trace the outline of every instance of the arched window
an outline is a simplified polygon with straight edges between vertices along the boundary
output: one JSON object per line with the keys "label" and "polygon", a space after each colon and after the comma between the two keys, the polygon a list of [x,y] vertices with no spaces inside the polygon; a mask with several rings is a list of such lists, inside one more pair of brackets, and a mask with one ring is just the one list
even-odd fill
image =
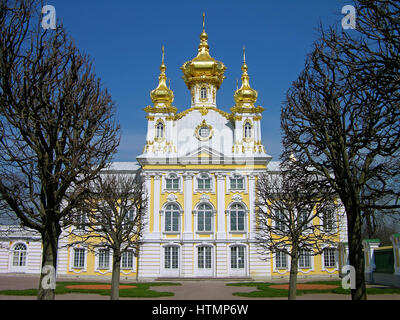
{"label": "arched window", "polygon": [[212,219],[213,213],[212,207],[208,204],[203,203],[198,206],[197,215],[197,230],[201,232],[204,231],[212,231]]}
{"label": "arched window", "polygon": [[235,204],[231,206],[230,211],[230,231],[245,231],[245,208],[240,204]]}
{"label": "arched window", "polygon": [[207,89],[204,87],[202,87],[200,91],[200,98],[202,99],[206,99],[207,97]]}
{"label": "arched window", "polygon": [[158,122],[156,128],[156,138],[162,138],[164,135],[164,124],[162,122]]}
{"label": "arched window", "polygon": [[13,266],[20,267],[26,266],[26,261],[27,249],[26,245],[22,243],[19,243],[15,245],[13,252]]}
{"label": "arched window", "polygon": [[168,204],[165,209],[165,231],[168,232],[178,232],[179,230],[179,224],[180,210],[177,204]]}
{"label": "arched window", "polygon": [[247,121],[244,127],[244,134],[245,138],[251,138],[252,136],[252,127],[250,123],[248,122]]}

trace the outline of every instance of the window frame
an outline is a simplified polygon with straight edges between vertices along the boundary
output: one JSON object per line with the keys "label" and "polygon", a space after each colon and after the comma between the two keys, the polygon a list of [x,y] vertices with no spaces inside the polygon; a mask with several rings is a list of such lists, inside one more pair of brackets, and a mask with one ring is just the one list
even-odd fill
{"label": "window frame", "polygon": [[[334,208],[330,208],[330,210],[328,211],[324,211],[320,219],[321,219],[321,223],[323,232],[330,233],[335,233],[337,232],[336,228],[337,224],[336,218],[337,219],[336,211]],[[328,215],[328,219],[327,218],[327,213]],[[325,222],[328,220],[328,222],[328,223]]]}
{"label": "window frame", "polygon": [[[209,173],[207,172],[201,172],[195,176],[194,179],[195,183],[194,188],[194,193],[215,193],[215,183],[214,181],[215,177]],[[205,188],[204,184],[201,183],[200,180],[203,181],[205,180],[209,180],[209,188]]]}
{"label": "window frame", "polygon": [[312,263],[312,257],[311,250],[305,249],[301,249],[300,252],[298,260],[298,268],[301,269],[311,269],[313,268]]}
{"label": "window frame", "polygon": [[[230,269],[239,271],[240,270],[246,270],[246,266],[247,262],[246,257],[246,246],[242,245],[233,245],[229,247],[230,253]],[[242,259],[241,261],[242,265],[240,268],[239,263],[239,258],[240,250],[242,250]],[[237,249],[235,254],[233,254],[233,249]],[[234,261],[236,266],[233,265],[233,263]]]}
{"label": "window frame", "polygon": [[[12,259],[11,263],[13,268],[20,268],[27,267],[28,247],[25,243],[21,242],[19,242],[14,245],[12,252]],[[23,245],[23,249],[21,248],[16,248],[18,247],[22,247]]]}
{"label": "window frame", "polygon": [[[332,269],[332,268],[336,269],[338,264],[337,253],[337,248],[329,247],[325,247],[322,252],[322,263],[323,269]],[[326,263],[327,259],[330,263],[331,262],[330,258],[332,257],[329,253],[329,255],[327,255],[327,251],[333,252],[333,259],[334,263],[333,265],[327,265]]]}
{"label": "window frame", "polygon": [[[200,245],[196,247],[197,249],[197,269],[203,271],[211,271],[213,267],[213,247],[209,245]],[[202,254],[199,250],[203,250]],[[202,266],[200,265],[201,263],[202,261]],[[201,255],[201,260],[200,258]]]}
{"label": "window frame", "polygon": [[[287,270],[288,268],[288,254],[282,251],[278,251],[276,252],[275,253],[275,261],[274,265],[276,270]],[[284,262],[285,265],[284,266],[282,262]],[[279,261],[279,266],[278,264]]]}
{"label": "window frame", "polygon": [[[240,202],[235,202],[231,204],[230,204],[228,209],[229,217],[229,232],[234,233],[246,233],[247,231],[247,226],[248,210],[245,204]],[[243,229],[239,230],[238,225],[239,227],[239,217],[238,212],[242,212],[243,210]],[[236,220],[236,229],[232,229],[232,220],[234,216],[232,212],[236,212],[235,218]],[[242,210],[238,210],[237,206],[241,206]],[[236,209],[235,211],[233,210]]]}
{"label": "window frame", "polygon": [[[165,126],[164,122],[160,119],[156,122],[155,127],[155,138],[156,140],[160,140],[164,139],[165,135]],[[161,132],[161,136],[160,134]]]}
{"label": "window frame", "polygon": [[[180,247],[175,245],[165,245],[167,246],[163,246],[163,268],[166,270],[172,270],[176,271],[179,270],[180,266]],[[174,256],[174,254],[173,250],[176,250],[177,254]],[[176,261],[174,261],[174,257],[175,257],[176,257]],[[168,253],[167,255],[167,251],[171,251]],[[167,263],[167,261],[168,262],[168,266]],[[173,263],[176,262],[176,264]],[[176,266],[176,267],[173,266],[177,265]],[[167,260],[168,257],[168,261]]]}
{"label": "window frame", "polygon": [[[249,140],[253,138],[253,125],[248,121],[249,120],[245,121],[243,128],[243,135],[244,139]],[[249,133],[249,136],[246,134]]]}
{"label": "window frame", "polygon": [[[121,255],[121,259],[120,266],[121,270],[133,270],[134,268],[134,254],[133,250],[125,250],[127,251],[123,251]],[[132,257],[129,257],[130,256]]]}
{"label": "window frame", "polygon": [[200,89],[200,100],[202,100],[203,101],[208,99],[207,88],[204,86],[203,85]]}
{"label": "window frame", "polygon": [[[163,232],[169,234],[177,234],[181,232],[181,228],[182,220],[181,222],[182,211],[181,206],[176,202],[168,202],[163,206],[162,215],[165,215],[162,219],[163,223]],[[177,230],[174,230],[173,227],[174,218],[174,214],[177,214]],[[171,214],[170,220],[169,222],[171,223],[167,224],[168,215]],[[171,206],[175,206],[176,208],[169,210],[170,205]],[[168,225],[172,226],[171,227],[170,230],[166,230]]]}
{"label": "window frame", "polygon": [[[213,205],[209,202],[205,202],[203,201],[196,205],[196,207],[193,213],[194,213],[195,217],[194,222],[195,220],[195,229],[197,233],[200,233],[209,234],[214,232],[214,222],[216,211]],[[209,218],[210,222],[210,230],[206,230],[205,228],[206,224],[206,218]],[[203,215],[203,225],[204,229],[202,230],[199,229],[200,224],[199,224],[201,217],[202,213]],[[210,212],[208,217],[205,216],[206,212]],[[204,206],[208,206],[209,210],[205,210]]]}
{"label": "window frame", "polygon": [[[73,247],[72,264],[72,268],[75,269],[80,269],[84,270],[86,266],[86,248],[79,247],[75,247],[74,249]],[[76,256],[78,251],[81,252],[83,252],[79,255],[78,259]],[[79,263],[79,265],[76,264],[77,260]],[[80,264],[81,262],[82,264],[82,265]]]}

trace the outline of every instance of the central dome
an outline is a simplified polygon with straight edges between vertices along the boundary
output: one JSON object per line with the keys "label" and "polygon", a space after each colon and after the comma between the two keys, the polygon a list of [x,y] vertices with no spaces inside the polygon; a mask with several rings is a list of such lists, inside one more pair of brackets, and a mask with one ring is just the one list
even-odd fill
{"label": "central dome", "polygon": [[181,69],[183,72],[183,78],[187,86],[190,90],[193,85],[198,82],[206,82],[213,83],[218,90],[222,83],[225,78],[224,73],[226,69],[225,65],[221,62],[216,60],[210,56],[209,50],[209,46],[207,42],[208,36],[204,29],[204,19],[203,21],[203,31],[200,36],[200,43],[197,56],[190,61],[184,63]]}

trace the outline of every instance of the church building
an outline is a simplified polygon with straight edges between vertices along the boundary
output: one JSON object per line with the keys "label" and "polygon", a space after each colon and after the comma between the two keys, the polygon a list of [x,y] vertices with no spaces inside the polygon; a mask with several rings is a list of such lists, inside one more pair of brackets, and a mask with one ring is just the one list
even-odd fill
{"label": "church building", "polygon": [[[121,275],[142,280],[173,278],[227,278],[265,280],[288,277],[290,265],[289,257],[280,256],[278,260],[272,253],[268,260],[258,253],[255,237],[256,228],[255,205],[257,178],[262,173],[279,173],[279,164],[268,155],[262,141],[261,126],[263,107],[257,105],[258,92],[250,86],[250,73],[243,50],[241,86],[233,93],[235,104],[228,113],[218,108],[218,92],[224,81],[225,65],[211,56],[208,38],[203,21],[203,30],[201,34],[197,55],[182,65],[183,78],[191,98],[191,107],[180,111],[173,105],[174,94],[168,84],[163,48],[158,85],[150,94],[152,105],[146,107],[147,133],[143,152],[137,158],[137,163],[113,163],[109,170],[134,174],[140,169],[145,178],[145,182],[148,193],[148,216],[139,256],[126,255],[122,262]],[[110,259],[100,258],[82,248],[60,248],[58,274],[96,276],[111,275],[111,263],[103,264]],[[303,257],[298,276],[323,277],[339,277],[339,263],[346,258],[338,252],[339,242],[345,242],[347,237],[346,230],[338,230],[338,247],[327,247],[322,255]],[[0,272],[12,272],[13,258],[13,248],[29,250],[29,246],[39,240],[14,239],[8,242],[9,252],[7,260],[4,254],[0,254]],[[27,253],[23,262],[27,264],[30,256],[41,257],[35,252]],[[33,250],[41,250],[36,245]],[[38,264],[37,274],[41,270]]]}

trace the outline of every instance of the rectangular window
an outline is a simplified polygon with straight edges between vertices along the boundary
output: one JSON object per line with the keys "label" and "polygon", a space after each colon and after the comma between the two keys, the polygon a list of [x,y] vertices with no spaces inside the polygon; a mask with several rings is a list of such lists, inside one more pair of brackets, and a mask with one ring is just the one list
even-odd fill
{"label": "rectangular window", "polygon": [[212,259],[211,256],[211,252],[212,248],[210,247],[198,247],[198,268],[201,269],[210,269],[211,267],[211,263]]}
{"label": "rectangular window", "polygon": [[166,189],[171,190],[175,190],[179,189],[179,179],[177,178],[173,178],[169,179],[166,179]]}
{"label": "rectangular window", "polygon": [[237,232],[241,232],[245,231],[245,213],[243,210],[236,208],[232,209],[231,208],[230,219],[230,227],[231,227],[230,231]]}
{"label": "rectangular window", "polygon": [[244,247],[242,246],[235,246],[231,247],[231,268],[234,269],[243,269],[245,264],[244,265],[245,260]]}
{"label": "rectangular window", "polygon": [[244,179],[242,178],[230,178],[230,188],[233,189],[243,189],[244,187]]}
{"label": "rectangular window", "polygon": [[177,247],[165,247],[164,266],[167,269],[176,269],[178,268],[179,250],[178,252],[179,248]]}
{"label": "rectangular window", "polygon": [[285,212],[279,211],[278,210],[275,214],[275,225],[276,231],[281,232],[285,232],[286,230],[286,217],[284,213]]}
{"label": "rectangular window", "polygon": [[286,253],[282,252],[276,252],[275,257],[275,264],[276,268],[282,269],[281,268],[287,269],[287,257]]}
{"label": "rectangular window", "polygon": [[108,269],[109,267],[109,250],[107,249],[100,249],[98,252],[98,269]]}
{"label": "rectangular window", "polygon": [[76,268],[84,268],[85,250],[86,249],[80,248],[75,248],[74,251],[73,267]]}
{"label": "rectangular window", "polygon": [[178,232],[179,230],[179,213],[177,212],[172,211],[168,211],[166,212],[165,223],[165,231],[174,232]]}
{"label": "rectangular window", "polygon": [[75,217],[75,226],[76,228],[81,230],[85,229],[85,226],[87,222],[86,215],[84,212],[78,212]]}
{"label": "rectangular window", "polygon": [[333,231],[335,223],[334,218],[334,212],[331,210],[329,210],[325,212],[324,213],[322,218],[323,222],[323,227],[325,231],[329,232]]}
{"label": "rectangular window", "polygon": [[26,252],[20,251],[16,252],[14,252],[13,259],[13,266],[16,266],[21,267],[26,265]]}
{"label": "rectangular window", "polygon": [[211,189],[211,179],[209,178],[201,178],[199,179],[198,180],[198,189],[207,190]]}
{"label": "rectangular window", "polygon": [[205,231],[205,232],[213,230],[212,229],[212,213],[208,211],[198,212],[198,231]]}
{"label": "rectangular window", "polygon": [[335,256],[336,250],[332,248],[327,248],[323,250],[324,254],[323,253],[324,260],[324,266],[327,267],[335,267],[336,265],[336,260]]}
{"label": "rectangular window", "polygon": [[133,252],[131,251],[125,251],[127,252],[123,252],[121,258],[121,268],[124,269],[132,269],[133,267]]}
{"label": "rectangular window", "polygon": [[311,256],[310,251],[306,250],[301,250],[301,252],[299,258],[299,268],[311,268]]}

